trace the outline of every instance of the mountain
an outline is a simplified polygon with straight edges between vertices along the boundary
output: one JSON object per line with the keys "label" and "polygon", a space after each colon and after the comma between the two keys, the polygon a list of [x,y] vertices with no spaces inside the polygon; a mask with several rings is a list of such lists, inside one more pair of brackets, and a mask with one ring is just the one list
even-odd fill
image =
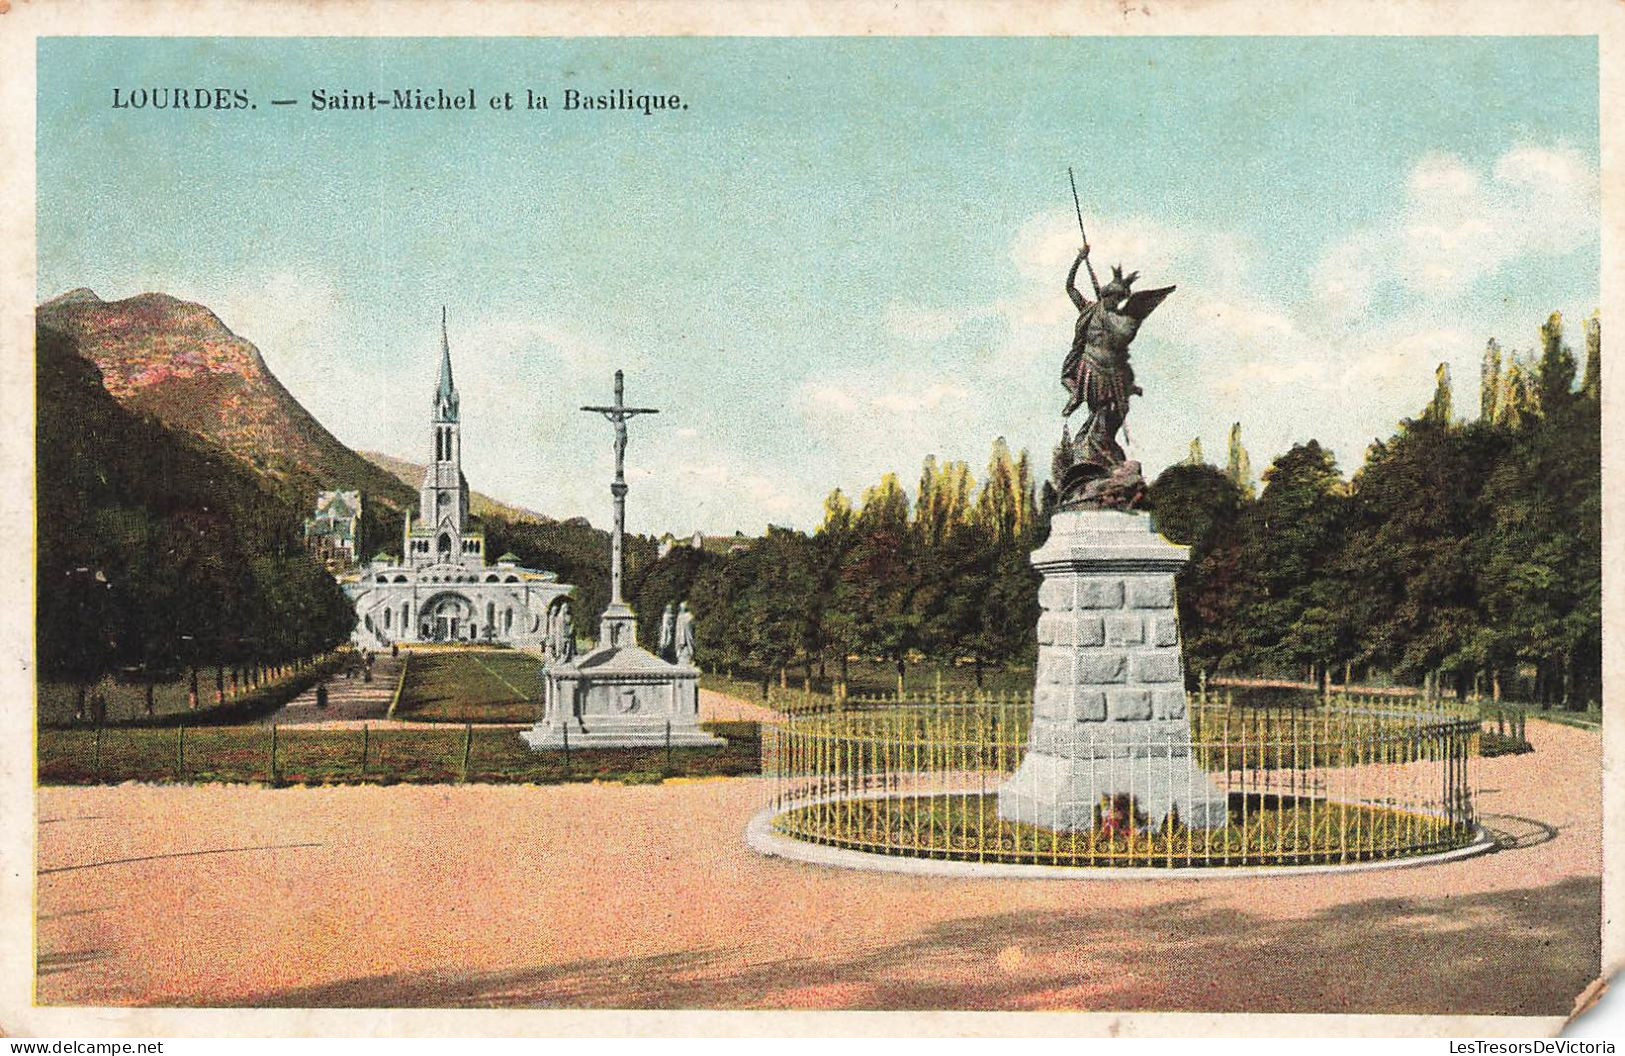
{"label": "mountain", "polygon": [[[553,523],[555,519],[530,509],[508,504],[477,491],[470,490],[470,512],[476,517],[500,517],[510,521],[528,521],[545,524]],[[417,488],[421,484],[426,468],[423,464],[412,462],[379,452],[363,450],[356,452],[363,458],[385,470],[410,487]]]}
{"label": "mountain", "polygon": [[172,429],[201,436],[253,466],[299,510],[311,510],[318,489],[359,489],[378,510],[385,539],[399,536],[383,526],[416,503],[414,489],[346,447],[301,406],[267,367],[257,347],[232,332],[208,308],[158,292],[107,302],[88,289],[77,289],[37,306],[36,323],[64,333],[99,370],[105,390],[129,410],[154,417]]}
{"label": "mountain", "polygon": [[42,325],[36,338],[36,538],[38,659],[43,678],[85,685],[108,673],[133,670],[172,675],[184,661],[230,662],[305,657],[343,641],[353,625],[354,611],[326,570],[305,552],[299,530],[301,514],[254,469],[206,439],[168,427],[151,415],[135,412],[110,396],[95,365],[78,353],[71,337]]}
{"label": "mountain", "polygon": [[[228,329],[209,308],[157,292],[109,302],[82,287],[37,306],[36,325],[63,335],[99,374],[100,385],[124,408],[240,460],[261,484],[299,514],[291,523],[295,531],[321,490],[359,490],[363,493],[362,556],[399,550],[404,515],[415,512],[424,466],[383,454],[355,452],[337,439],[292,396],[269,370],[256,346]],[[471,513],[487,520],[486,529],[506,538],[497,521],[542,529],[540,533],[519,531],[512,544],[573,566],[577,550],[592,550],[602,534],[583,521],[557,522],[543,514],[471,492]]]}

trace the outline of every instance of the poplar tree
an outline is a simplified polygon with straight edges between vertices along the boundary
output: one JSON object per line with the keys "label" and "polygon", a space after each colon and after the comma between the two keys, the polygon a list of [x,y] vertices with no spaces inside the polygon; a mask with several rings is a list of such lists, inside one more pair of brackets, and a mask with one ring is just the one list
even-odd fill
{"label": "poplar tree", "polygon": [[1585,322],[1584,327],[1587,354],[1583,378],[1580,390],[1581,394],[1595,400],[1600,399],[1601,383],[1601,331],[1599,314],[1594,312]]}
{"label": "poplar tree", "polygon": [[1530,383],[1530,372],[1524,357],[1514,352],[1509,358],[1501,375],[1501,384],[1496,403],[1496,424],[1515,429],[1538,411],[1536,390]]}
{"label": "poplar tree", "polygon": [[1241,441],[1241,423],[1237,422],[1232,425],[1229,436],[1228,453],[1225,475],[1248,500],[1254,498],[1255,493],[1249,456]]}
{"label": "poplar tree", "polygon": [[1435,372],[1436,386],[1433,397],[1423,412],[1423,420],[1447,425],[1454,421],[1452,385],[1448,363],[1440,363]]}
{"label": "poplar tree", "polygon": [[1563,338],[1563,320],[1560,312],[1553,312],[1546,323],[1540,329],[1541,349],[1537,372],[1537,386],[1539,406],[1542,413],[1548,415],[1560,414],[1572,399],[1576,370],[1575,357]]}
{"label": "poplar tree", "polygon": [[1492,337],[1487,343],[1482,362],[1480,380],[1480,410],[1479,417],[1481,421],[1492,422],[1497,420],[1497,405],[1501,390],[1502,351],[1497,341]]}
{"label": "poplar tree", "polygon": [[1006,440],[1000,436],[994,442],[988,466],[987,476],[976,503],[976,518],[995,544],[1004,544],[1016,538],[1025,527],[1027,501],[1021,473],[1013,460]]}

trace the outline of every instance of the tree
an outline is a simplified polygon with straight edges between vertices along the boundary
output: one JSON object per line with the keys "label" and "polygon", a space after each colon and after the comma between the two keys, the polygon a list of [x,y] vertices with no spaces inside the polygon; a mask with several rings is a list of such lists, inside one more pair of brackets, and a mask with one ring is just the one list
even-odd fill
{"label": "tree", "polygon": [[639,578],[632,596],[632,605],[638,616],[640,641],[650,645],[651,651],[658,645],[661,621],[666,607],[690,601],[696,582],[700,579],[708,565],[722,559],[699,548],[688,546],[674,546],[667,554],[654,560]]}
{"label": "tree", "polygon": [[1012,457],[1005,438],[999,436],[993,443],[985,482],[977,498],[975,521],[993,545],[1008,543],[1026,531],[1031,519],[1032,506],[1030,476],[1025,452],[1018,464]]}
{"label": "tree", "polygon": [[1553,312],[1540,329],[1541,349],[1536,378],[1539,408],[1543,414],[1560,414],[1572,399],[1576,370],[1575,357],[1563,338],[1563,320],[1560,312]]}
{"label": "tree", "polygon": [[[1562,341],[1561,317],[1554,314],[1541,329],[1542,354],[1536,371],[1537,404],[1501,422],[1505,445],[1485,473],[1475,542],[1484,620],[1490,632],[1482,649],[1492,664],[1495,684],[1524,663],[1535,668],[1534,697],[1543,703],[1578,705],[1601,698],[1600,590],[1601,574],[1600,403],[1583,382],[1578,394],[1562,387],[1574,383],[1575,360]],[[1601,358],[1600,330],[1588,334],[1587,366]]]}
{"label": "tree", "polygon": [[960,531],[968,524],[974,483],[966,464],[962,462],[949,462],[939,467],[934,456],[928,456],[923,465],[915,504],[914,521],[917,543],[926,550],[946,544],[951,536]]}
{"label": "tree", "polygon": [[1583,380],[1580,390],[1582,396],[1595,400],[1600,399],[1601,387],[1601,331],[1599,315],[1594,312],[1586,321],[1584,326],[1587,353]]}
{"label": "tree", "polygon": [[894,475],[887,473],[876,487],[866,491],[856,525],[856,536],[840,578],[841,599],[853,615],[860,640],[871,653],[892,661],[901,694],[907,655],[918,643],[919,621],[913,604],[918,572],[907,498]]}
{"label": "tree", "polygon": [[1480,420],[1490,422],[1497,420],[1497,404],[1500,394],[1502,358],[1501,348],[1495,338],[1490,338],[1487,343],[1482,362],[1480,382]]}
{"label": "tree", "polygon": [[1238,487],[1213,465],[1184,463],[1165,469],[1150,486],[1148,503],[1157,531],[1174,543],[1191,546],[1190,560],[1176,577],[1184,652],[1191,670],[1216,670],[1237,648],[1233,610],[1243,597],[1239,576],[1237,525],[1247,501]]}
{"label": "tree", "polygon": [[730,671],[749,667],[752,663],[751,646],[748,637],[750,615],[747,604],[747,593],[757,565],[748,558],[750,551],[703,560],[689,591],[700,657],[712,667]]}
{"label": "tree", "polygon": [[1502,374],[1500,392],[1496,401],[1497,423],[1517,429],[1526,421],[1539,414],[1539,401],[1538,392],[1533,383],[1533,374],[1525,356],[1514,353],[1510,357]]}
{"label": "tree", "polygon": [[1241,638],[1246,657],[1260,665],[1313,670],[1324,682],[1328,663],[1346,658],[1349,630],[1339,614],[1343,585],[1332,569],[1342,544],[1346,497],[1333,455],[1313,440],[1293,447],[1266,471],[1264,490],[1248,511],[1241,532],[1241,565],[1257,587],[1235,613],[1243,628]]}
{"label": "tree", "polygon": [[1436,385],[1434,394],[1422,415],[1423,420],[1443,424],[1449,424],[1454,420],[1453,397],[1450,373],[1448,363],[1440,363],[1435,371]]}
{"label": "tree", "polygon": [[964,462],[949,462],[939,467],[934,456],[926,457],[915,502],[912,541],[917,560],[914,591],[910,602],[917,625],[917,642],[922,651],[940,662],[951,664],[964,651],[975,627],[974,596],[986,573],[977,558],[985,556],[985,547],[970,537],[978,534],[979,520],[973,521],[971,502],[973,482]]}
{"label": "tree", "polygon": [[825,498],[823,519],[815,536],[818,591],[825,600],[819,647],[820,663],[831,648],[836,651],[842,684],[846,681],[850,656],[861,648],[859,619],[850,606],[851,594],[842,590],[842,571],[855,538],[855,516],[850,500],[838,487]]}
{"label": "tree", "polygon": [[761,673],[765,694],[771,674],[778,674],[781,685],[785,684],[788,667],[799,659],[806,667],[807,678],[811,677],[810,662],[818,647],[822,603],[817,587],[817,564],[811,540],[801,532],[770,526],[766,535],[739,558],[746,577],[740,606],[744,622],[747,661]]}
{"label": "tree", "polygon": [[1249,456],[1241,441],[1241,424],[1237,422],[1232,425],[1229,436],[1227,460],[1225,475],[1238,489],[1245,498],[1251,499],[1255,495]]}
{"label": "tree", "polygon": [[1477,491],[1498,443],[1494,427],[1478,421],[1462,428],[1426,412],[1420,420],[1406,422],[1389,442],[1374,445],[1352,483],[1348,537],[1339,565],[1347,585],[1346,605],[1359,643],[1351,659],[1390,668],[1406,678],[1418,680],[1439,669],[1455,674],[1463,692],[1481,661],[1471,654],[1483,648],[1472,637],[1479,624],[1477,586],[1470,542],[1477,520]]}
{"label": "tree", "polygon": [[107,393],[99,372],[64,335],[41,326],[36,333],[39,631],[41,674],[86,684],[114,672],[135,676],[149,688],[154,680],[200,663],[292,659],[332,647],[349,636],[355,616],[341,589],[300,543],[303,516],[255,470],[200,437],[172,432],[155,419],[129,411]]}
{"label": "tree", "polygon": [[1168,467],[1153,482],[1149,490],[1149,507],[1155,529],[1172,542],[1192,546],[1197,553],[1209,550],[1222,535],[1231,531],[1245,503],[1244,496],[1234,482],[1214,467],[1204,464],[1181,463]]}

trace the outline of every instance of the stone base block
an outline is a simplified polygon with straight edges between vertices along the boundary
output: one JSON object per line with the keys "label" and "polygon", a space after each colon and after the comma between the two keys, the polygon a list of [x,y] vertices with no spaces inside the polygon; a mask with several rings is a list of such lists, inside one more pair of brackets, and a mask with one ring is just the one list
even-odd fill
{"label": "stone base block", "polygon": [[[662,748],[668,743],[665,726],[645,723],[596,723],[589,727],[576,724],[568,729],[568,746],[571,750],[607,748]],[[672,747],[690,748],[697,747],[713,748],[726,746],[728,742],[723,738],[707,733],[696,725],[683,724],[671,727],[669,742]],[[538,725],[520,733],[521,738],[534,750],[562,750],[566,745],[565,727],[561,725]]]}
{"label": "stone base block", "polygon": [[1095,811],[1104,799],[1130,795],[1140,827],[1158,828],[1172,809],[1183,824],[1196,828],[1220,828],[1228,823],[1227,799],[1202,769],[1196,767],[1188,754],[1151,756],[1119,754],[1109,758],[1069,758],[1029,751],[1016,773],[997,791],[999,817],[1058,831],[1091,830],[1095,825]]}

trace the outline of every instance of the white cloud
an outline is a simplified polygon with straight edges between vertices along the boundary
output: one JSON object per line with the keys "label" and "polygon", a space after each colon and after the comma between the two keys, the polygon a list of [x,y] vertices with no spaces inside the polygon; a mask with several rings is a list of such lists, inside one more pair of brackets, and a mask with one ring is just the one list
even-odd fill
{"label": "white cloud", "polygon": [[1345,319],[1367,309],[1380,288],[1403,285],[1411,299],[1454,298],[1523,257],[1562,255],[1586,245],[1598,237],[1598,180],[1595,167],[1574,150],[1524,145],[1508,151],[1485,173],[1476,172],[1457,156],[1432,154],[1416,162],[1406,183],[1406,197],[1394,214],[1375,225],[1351,233],[1328,248],[1317,270],[1315,285],[1324,310]]}
{"label": "white cloud", "polygon": [[[833,375],[788,364],[782,384],[792,392],[781,423],[751,426],[697,387],[684,389],[654,346],[618,345],[578,318],[533,315],[525,309],[452,309],[451,342],[464,407],[467,472],[478,490],[560,517],[581,514],[608,523],[609,428],[574,407],[608,400],[611,371],[629,371],[629,401],[685,410],[634,424],[629,460],[631,525],[642,531],[757,530],[768,522],[813,526],[823,494],[836,485],[855,492],[892,470],[909,482],[926,454],[984,464],[989,442],[1002,434],[1044,468],[1060,428],[1059,370],[1077,316],[1061,285],[1079,243],[1076,218],[1063,208],[1030,216],[1007,234],[1002,282],[977,304],[891,302],[877,312],[861,366]],[[1180,226],[1142,216],[1091,215],[1085,218],[1102,280],[1115,262],[1142,272],[1139,288],[1178,283],[1134,343],[1135,370],[1146,393],[1131,416],[1132,452],[1151,474],[1184,455],[1195,434],[1219,452],[1229,423],[1239,419],[1259,469],[1295,441],[1318,437],[1352,470],[1367,442],[1424,405],[1439,361],[1451,363],[1461,410],[1471,403],[1478,356],[1491,333],[1517,348],[1552,306],[1589,311],[1595,277],[1581,276],[1557,304],[1534,309],[1495,285],[1524,262],[1566,254],[1598,237],[1597,172],[1585,157],[1566,148],[1524,145],[1483,166],[1443,153],[1417,158],[1388,214],[1329,238],[1303,279],[1280,275],[1282,254],[1232,231]],[[258,274],[248,279],[149,283],[212,307],[232,329],[258,345],[289,389],[345,442],[421,459],[425,442],[424,415],[438,359],[437,304],[353,303],[342,287],[315,273]]]}
{"label": "white cloud", "polygon": [[1545,188],[1564,193],[1594,196],[1596,192],[1596,171],[1578,152],[1566,149],[1549,149],[1526,144],[1510,150],[1496,164],[1494,171],[1496,180],[1510,186]]}
{"label": "white cloud", "polygon": [[878,413],[893,425],[924,417],[936,415],[955,405],[967,403],[973,396],[971,390],[955,383],[912,376],[898,375],[881,384],[867,386],[849,381],[843,384],[811,382],[803,387],[802,410],[830,420],[842,418],[872,418]]}
{"label": "white cloud", "polygon": [[862,406],[861,398],[842,386],[834,384],[809,384],[803,387],[804,402],[811,408],[828,413],[839,414],[849,414],[859,411]]}
{"label": "white cloud", "polygon": [[1301,388],[1306,384],[1317,386],[1326,385],[1327,373],[1321,364],[1306,360],[1288,362],[1254,359],[1240,362],[1217,376],[1213,383],[1215,392],[1239,402],[1241,398],[1262,389],[1291,385]]}
{"label": "white cloud", "polygon": [[867,398],[874,409],[896,416],[939,413],[947,405],[966,402],[971,396],[971,392],[962,386],[949,383],[937,382],[926,386],[916,391],[895,391],[876,394]]}
{"label": "white cloud", "polygon": [[[1597,179],[1594,166],[1569,149],[1523,146],[1480,168],[1445,153],[1423,156],[1410,168],[1403,195],[1385,217],[1331,239],[1305,285],[1264,274],[1253,264],[1261,249],[1236,232],[1179,227],[1142,217],[1087,216],[1093,259],[1102,278],[1116,262],[1141,272],[1140,289],[1177,282],[1179,288],[1145,325],[1133,352],[1138,379],[1147,391],[1131,418],[1137,456],[1151,472],[1183,456],[1192,434],[1221,438],[1230,421],[1241,420],[1260,467],[1295,442],[1315,437],[1339,453],[1345,469],[1353,469],[1370,438],[1388,433],[1400,418],[1418,413],[1432,392],[1434,367],[1450,363],[1463,414],[1473,401],[1478,356],[1491,333],[1512,341],[1540,322],[1518,299],[1475,287],[1533,257],[1567,253],[1598,237]],[[968,355],[971,368],[951,380],[975,393],[953,422],[961,435],[976,442],[1001,433],[1043,455],[1059,430],[1056,373],[1071,336],[1075,312],[1061,283],[1080,244],[1075,216],[1056,209],[1031,217],[1013,231],[1008,250],[1012,284],[966,316],[991,315],[1002,325],[991,347]],[[848,447],[918,445],[943,434],[912,422],[888,431],[856,424],[869,405],[842,388],[821,401],[847,411]],[[1583,276],[1568,301],[1590,297]]]}
{"label": "white cloud", "polygon": [[668,529],[680,534],[697,528],[713,533],[742,529],[755,532],[768,524],[803,519],[809,501],[795,481],[753,465],[735,453],[710,451],[696,459],[686,459],[670,468],[671,479],[663,489],[673,496],[682,496],[677,502],[662,501],[653,514]]}
{"label": "white cloud", "polygon": [[1459,358],[1476,344],[1482,346],[1483,339],[1462,328],[1446,326],[1415,332],[1373,332],[1366,335],[1362,345],[1331,380],[1338,389],[1355,393],[1368,385],[1408,384],[1412,386],[1431,387],[1433,381],[1431,370],[1443,361]]}
{"label": "white cloud", "polygon": [[1460,197],[1474,195],[1478,189],[1478,178],[1460,159],[1451,155],[1435,153],[1427,155],[1417,162],[1410,173],[1407,184],[1412,194],[1422,198],[1431,196]]}
{"label": "white cloud", "polygon": [[[803,467],[809,489],[799,511],[803,520],[816,514],[824,494],[837,485],[854,492],[875,482],[884,472],[898,472],[906,481],[928,454],[944,458],[980,458],[999,429],[994,425],[1005,408],[998,403],[999,389],[993,386],[974,387],[955,378],[932,375],[912,365],[889,369],[881,365],[861,376],[805,382],[794,406],[800,418],[799,428],[817,453],[817,462]],[[972,370],[980,378],[986,371]]]}

